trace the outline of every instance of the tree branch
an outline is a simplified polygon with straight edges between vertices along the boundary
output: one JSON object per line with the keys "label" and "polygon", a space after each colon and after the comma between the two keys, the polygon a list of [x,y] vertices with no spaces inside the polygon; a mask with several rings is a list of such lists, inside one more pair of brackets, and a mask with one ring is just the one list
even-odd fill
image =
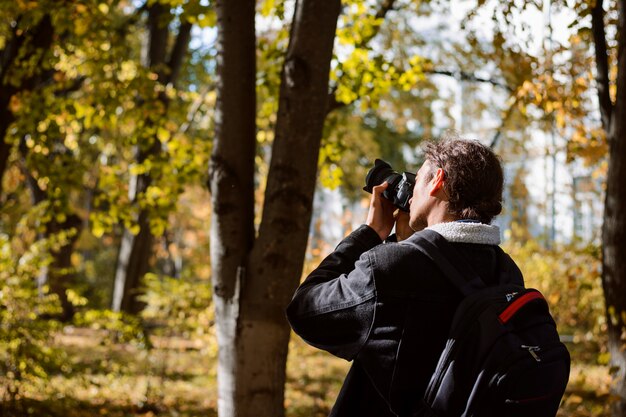
{"label": "tree branch", "polygon": [[187,133],[190,127],[207,95],[215,86],[205,86],[194,102],[190,105],[185,122],[180,126],[179,131],[180,133],[185,134]]}
{"label": "tree branch", "polygon": [[169,13],[167,7],[157,2],[148,7],[148,20],[149,36],[148,59],[147,66],[151,68],[156,68],[156,70],[159,75],[159,80],[163,81],[163,68],[159,68],[165,61],[167,44],[169,32],[167,23],[164,19],[164,16]]}
{"label": "tree branch", "polygon": [[187,21],[181,23],[177,37],[168,63],[169,74],[167,82],[175,85],[182,65],[183,60],[187,52],[189,43],[191,36],[191,32],[192,24]]}
{"label": "tree branch", "polygon": [[610,98],[609,81],[609,66],[606,40],[604,19],[603,0],[596,0],[591,12],[592,18],[592,31],[594,39],[594,45],[596,65],[596,79],[602,124],[605,131],[609,132],[613,110],[613,105]]}
{"label": "tree branch", "polygon": [[462,71],[438,70],[432,69],[430,70],[425,70],[424,73],[429,74],[442,75],[449,76],[461,81],[467,81],[479,83],[487,83],[492,85],[506,90],[510,93],[514,91],[511,87],[500,81],[494,79],[486,78],[479,77],[474,74],[469,73]]}
{"label": "tree branch", "polygon": [[65,88],[55,91],[54,95],[57,97],[64,97],[73,92],[77,91],[82,87],[84,82],[86,81],[87,77],[82,75],[73,79],[70,84],[68,84]]}
{"label": "tree branch", "polygon": [[[394,10],[394,4],[396,0],[383,0],[383,1],[375,16],[376,19],[384,19],[389,11]],[[361,39],[361,42],[355,45],[356,48],[362,48],[366,47],[373,38],[379,33],[381,25],[380,25],[375,28],[370,35]]]}
{"label": "tree branch", "polygon": [[[328,100],[326,114],[328,114],[338,108],[344,107],[352,103],[344,103],[337,101],[335,96],[337,88],[337,86],[333,86],[328,96]],[[396,0],[383,0],[383,1],[375,15],[376,19],[384,19],[390,10],[394,10],[394,5]],[[382,25],[378,25],[369,36],[362,38],[360,42],[354,46],[359,49],[366,48],[369,43],[380,31]]]}
{"label": "tree branch", "polygon": [[7,70],[11,65],[13,61],[17,56],[18,51],[25,39],[25,35],[18,35],[17,33],[21,16],[18,16],[12,31],[12,35],[9,40],[5,45],[0,54],[0,80],[4,80]]}
{"label": "tree branch", "polygon": [[[505,90],[510,93],[514,93],[514,89],[502,82],[494,79],[484,78],[462,71],[438,70],[431,69],[423,71],[426,74],[442,75],[449,76],[461,81],[468,81],[478,83],[487,83]],[[354,103],[358,98],[348,103],[340,102],[336,100],[335,95],[337,88],[335,85],[329,94],[329,102],[327,108],[327,113],[329,113],[336,109],[344,107]]]}

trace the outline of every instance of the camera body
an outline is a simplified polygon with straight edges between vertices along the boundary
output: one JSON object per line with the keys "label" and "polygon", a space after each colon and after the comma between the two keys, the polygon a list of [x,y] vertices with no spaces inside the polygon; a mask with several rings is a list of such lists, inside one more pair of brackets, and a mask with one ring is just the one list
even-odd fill
{"label": "camera body", "polygon": [[382,195],[382,196],[390,201],[397,207],[405,212],[409,212],[409,201],[412,195],[415,183],[416,175],[409,172],[398,173],[392,169],[391,165],[380,159],[376,159],[374,167],[370,169],[365,180],[366,184],[363,190],[372,194],[373,187],[387,181],[389,185]]}

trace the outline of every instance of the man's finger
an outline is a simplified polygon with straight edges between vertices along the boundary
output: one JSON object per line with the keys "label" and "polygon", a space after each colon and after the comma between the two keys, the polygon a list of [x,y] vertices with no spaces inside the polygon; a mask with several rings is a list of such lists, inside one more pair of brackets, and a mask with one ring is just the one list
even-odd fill
{"label": "man's finger", "polygon": [[373,187],[372,190],[372,194],[377,195],[381,194],[388,186],[388,184],[386,181],[381,184]]}

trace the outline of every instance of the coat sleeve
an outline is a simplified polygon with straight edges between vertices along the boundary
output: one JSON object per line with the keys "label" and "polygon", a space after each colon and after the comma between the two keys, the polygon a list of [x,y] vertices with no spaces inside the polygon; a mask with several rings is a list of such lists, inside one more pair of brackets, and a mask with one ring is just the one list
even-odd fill
{"label": "coat sleeve", "polygon": [[376,302],[376,292],[371,261],[368,250],[382,243],[375,231],[367,226],[361,226],[341,242],[337,247],[306,279],[297,290],[287,309],[287,317],[293,330],[308,343],[344,359],[352,360],[366,341],[373,322]]}

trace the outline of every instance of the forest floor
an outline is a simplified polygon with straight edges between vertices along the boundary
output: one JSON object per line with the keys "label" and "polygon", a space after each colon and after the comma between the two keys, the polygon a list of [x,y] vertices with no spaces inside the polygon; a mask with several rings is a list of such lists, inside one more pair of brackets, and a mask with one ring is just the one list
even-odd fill
{"label": "forest floor", "polygon": [[[104,332],[90,329],[67,327],[63,333],[56,336],[54,345],[66,353],[66,365],[49,374],[48,378],[22,385],[19,399],[13,402],[0,402],[0,416],[82,417],[103,416],[120,417],[124,416],[143,417],[163,416],[180,417],[202,416],[209,417],[217,415],[215,348],[208,349],[178,337],[155,338],[153,347],[148,350],[136,344],[111,341]],[[349,367],[349,363],[308,346],[294,336],[290,346],[285,404],[287,417],[321,417],[327,415],[339,391],[343,379]],[[570,382],[558,416],[569,417],[604,416],[608,414],[610,376],[606,367],[577,361],[577,348],[574,347]],[[3,376],[0,376],[0,399],[2,396]]]}

